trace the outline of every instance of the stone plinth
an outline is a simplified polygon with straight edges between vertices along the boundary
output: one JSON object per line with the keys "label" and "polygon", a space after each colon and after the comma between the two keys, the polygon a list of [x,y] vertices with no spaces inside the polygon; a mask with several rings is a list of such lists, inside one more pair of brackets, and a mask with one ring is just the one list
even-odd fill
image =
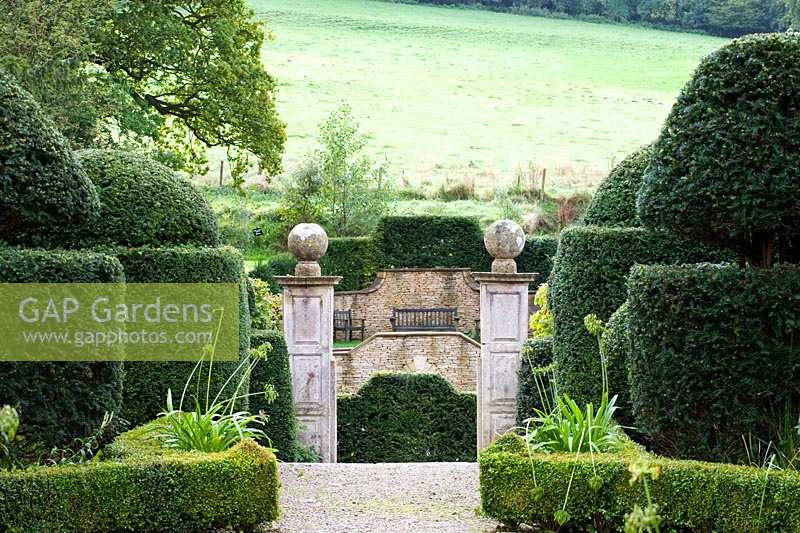
{"label": "stone plinth", "polygon": [[316,276],[300,277],[287,276],[275,278],[283,288],[283,317],[284,333],[290,358],[294,404],[299,426],[299,439],[302,444],[315,450],[325,462],[336,462],[336,416],[335,365],[332,354],[333,336],[333,289],[341,278]]}
{"label": "stone plinth", "polygon": [[516,402],[521,349],[528,336],[528,286],[535,278],[536,274],[475,273],[475,278],[481,285],[481,352],[477,377],[478,439],[478,450],[484,450],[495,438],[516,425]]}

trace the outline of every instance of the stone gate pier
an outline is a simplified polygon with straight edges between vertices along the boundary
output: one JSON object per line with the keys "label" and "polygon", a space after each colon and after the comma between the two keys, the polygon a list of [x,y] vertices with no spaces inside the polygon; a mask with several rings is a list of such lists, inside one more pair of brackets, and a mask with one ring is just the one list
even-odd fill
{"label": "stone gate pier", "polygon": [[328,238],[323,228],[315,224],[300,224],[290,232],[288,243],[289,250],[298,260],[294,275],[275,278],[283,289],[283,329],[288,349],[293,389],[293,401],[299,425],[299,439],[302,444],[311,448],[319,454],[324,462],[337,462],[335,367],[332,353],[333,341],[333,297],[334,287],[342,278],[335,276],[322,276],[318,260],[327,252]]}
{"label": "stone gate pier", "polygon": [[518,273],[515,258],[524,250],[525,236],[519,225],[509,220],[500,220],[491,225],[485,232],[484,240],[486,248],[494,259],[491,273],[475,273],[474,278],[480,284],[481,350],[477,381],[477,435],[479,452],[489,446],[495,437],[505,432],[516,425],[516,401],[521,350],[528,336],[528,286],[536,277],[536,273]]}

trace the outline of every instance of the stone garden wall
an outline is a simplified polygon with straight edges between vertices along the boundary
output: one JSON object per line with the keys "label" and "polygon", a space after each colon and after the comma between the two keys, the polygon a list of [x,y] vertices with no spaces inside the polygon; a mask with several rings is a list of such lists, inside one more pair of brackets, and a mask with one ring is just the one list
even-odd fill
{"label": "stone garden wall", "polygon": [[459,332],[385,332],[376,334],[352,350],[334,352],[336,363],[336,386],[338,394],[353,394],[376,372],[409,372],[438,374],[462,392],[475,392],[476,386],[477,366],[481,345]]}
{"label": "stone garden wall", "polygon": [[334,308],[339,309],[350,309],[354,319],[365,319],[366,333],[365,338],[379,332],[391,331],[390,319],[393,308],[433,307],[456,307],[460,316],[459,331],[476,331],[476,321],[480,316],[480,300],[479,287],[469,269],[396,269],[380,271],[371,287],[358,291],[336,292],[334,298]]}

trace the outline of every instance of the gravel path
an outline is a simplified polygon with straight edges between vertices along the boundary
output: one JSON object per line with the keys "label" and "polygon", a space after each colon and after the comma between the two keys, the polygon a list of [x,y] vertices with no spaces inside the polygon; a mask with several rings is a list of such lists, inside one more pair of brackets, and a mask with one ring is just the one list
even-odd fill
{"label": "gravel path", "polygon": [[318,464],[281,463],[280,468],[281,484],[281,519],[267,531],[275,533],[285,533],[302,531],[363,533],[408,532],[478,533],[495,531],[497,526],[494,521],[478,516],[476,512],[480,504],[478,481],[478,469],[476,463]]}

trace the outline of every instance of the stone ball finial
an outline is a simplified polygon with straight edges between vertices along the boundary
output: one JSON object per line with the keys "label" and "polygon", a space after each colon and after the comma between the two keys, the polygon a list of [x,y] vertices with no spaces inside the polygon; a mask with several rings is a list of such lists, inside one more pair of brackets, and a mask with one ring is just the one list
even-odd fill
{"label": "stone ball finial", "polygon": [[492,266],[492,272],[507,273],[516,273],[517,269],[515,259],[523,251],[525,244],[525,235],[522,229],[515,221],[504,219],[495,222],[488,227],[484,235],[484,243],[487,250],[494,259]]}
{"label": "stone ball finial", "polygon": [[317,276],[321,276],[321,270],[318,261],[326,253],[328,246],[328,237],[324,229],[317,224],[309,223],[302,223],[295,226],[291,231],[288,237],[288,246],[289,250],[298,261],[295,271],[295,275],[304,277]]}

